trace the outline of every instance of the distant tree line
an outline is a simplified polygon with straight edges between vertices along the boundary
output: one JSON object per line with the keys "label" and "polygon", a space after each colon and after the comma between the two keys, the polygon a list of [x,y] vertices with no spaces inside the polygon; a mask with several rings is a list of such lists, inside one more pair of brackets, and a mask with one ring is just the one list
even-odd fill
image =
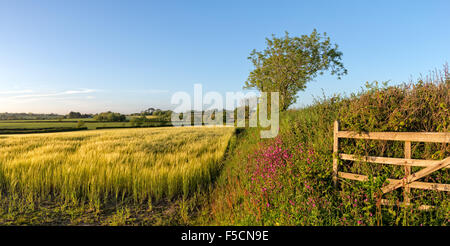
{"label": "distant tree line", "polygon": [[[140,112],[141,113],[134,113],[130,115],[133,116],[143,116],[146,118],[146,116],[158,116],[157,119],[159,121],[169,121],[171,116],[172,112],[171,110],[163,110],[155,108],[149,108],[145,110]],[[141,118],[141,121],[148,121],[148,120]]]}
{"label": "distant tree line", "polygon": [[93,119],[97,121],[110,122],[123,122],[127,121],[126,115],[124,115],[119,113],[115,113],[110,111],[106,112],[105,112],[94,115]]}
{"label": "distant tree line", "polygon": [[222,121],[218,120],[217,122],[228,123],[235,123],[238,118],[238,109],[241,109],[244,114],[245,121],[248,121],[251,114],[255,113],[255,109],[250,109],[250,107],[246,105],[247,106],[242,106],[238,107],[233,110],[228,110],[224,109],[220,110],[216,109],[199,111],[192,110],[179,114],[180,121],[185,121],[184,115],[190,115],[191,124],[193,125],[197,122],[202,122],[202,124],[205,124],[204,119],[203,119],[205,115],[210,115],[212,121],[216,121],[216,115],[222,115]]}
{"label": "distant tree line", "polygon": [[94,116],[91,114],[82,114],[79,112],[75,112],[71,111],[70,113],[65,116],[65,118],[70,119],[88,118],[92,118]]}
{"label": "distant tree line", "polygon": [[51,113],[52,114],[45,114],[25,113],[10,113],[6,112],[4,113],[0,113],[0,120],[46,120],[57,119],[64,116],[60,115]]}

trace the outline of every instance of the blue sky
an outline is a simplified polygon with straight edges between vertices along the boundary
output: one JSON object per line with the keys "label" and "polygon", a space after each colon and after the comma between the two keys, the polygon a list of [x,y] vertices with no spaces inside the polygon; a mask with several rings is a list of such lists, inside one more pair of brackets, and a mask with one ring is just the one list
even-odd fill
{"label": "blue sky", "polygon": [[202,83],[204,91],[240,91],[252,67],[247,58],[252,49],[262,50],[265,46],[265,38],[272,34],[281,35],[287,30],[293,35],[309,34],[315,27],[319,32],[326,32],[339,46],[344,55],[342,60],[350,73],[341,80],[325,75],[309,83],[305,92],[300,92],[297,107],[311,103],[313,97],[321,96],[323,91],[327,94],[356,92],[367,81],[381,81],[392,80],[391,84],[397,84],[417,77],[443,65],[450,57],[450,1],[445,1],[229,1],[100,1],[38,1],[0,0],[0,112],[15,112],[66,113],[71,110],[92,113],[109,110],[126,113],[137,112],[149,107],[169,108],[171,95],[177,91],[193,92],[193,83]]}

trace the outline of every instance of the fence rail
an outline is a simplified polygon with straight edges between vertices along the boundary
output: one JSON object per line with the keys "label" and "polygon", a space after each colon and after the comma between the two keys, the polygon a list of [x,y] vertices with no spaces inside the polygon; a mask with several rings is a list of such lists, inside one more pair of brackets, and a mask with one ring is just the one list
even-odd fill
{"label": "fence rail", "polygon": [[[418,179],[425,177],[438,170],[450,168],[450,157],[440,160],[411,159],[411,142],[450,143],[450,132],[372,132],[360,133],[352,131],[339,131],[339,122],[335,120],[334,125],[333,164],[333,179],[336,187],[339,178],[361,181],[367,181],[369,176],[353,173],[339,172],[338,167],[339,159],[353,161],[362,161],[370,163],[397,165],[404,167],[405,177],[402,179],[388,179],[389,184],[381,188],[384,194],[399,188],[404,188],[404,200],[402,204],[410,205],[410,188],[450,192],[450,184],[419,182]],[[339,138],[400,141],[405,142],[404,147],[404,158],[396,158],[369,156],[360,157],[351,154],[339,153]],[[411,174],[411,167],[425,167],[418,172]],[[383,205],[393,205],[385,200],[381,200]],[[432,207],[423,205],[418,209],[429,209]]]}
{"label": "fence rail", "polygon": [[337,137],[342,138],[366,139],[377,140],[387,140],[398,141],[421,142],[436,142],[434,143],[450,142],[450,133],[442,132],[376,132],[360,133],[352,131],[338,131]]}

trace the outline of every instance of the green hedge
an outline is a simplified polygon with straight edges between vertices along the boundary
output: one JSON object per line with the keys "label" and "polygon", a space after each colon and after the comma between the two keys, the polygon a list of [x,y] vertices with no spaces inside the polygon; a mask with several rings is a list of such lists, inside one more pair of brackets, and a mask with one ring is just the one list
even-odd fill
{"label": "green hedge", "polygon": [[82,130],[86,130],[89,128],[85,127],[76,128],[72,127],[55,127],[53,128],[14,128],[0,129],[0,134],[21,134],[40,133],[44,133],[59,132],[78,131]]}

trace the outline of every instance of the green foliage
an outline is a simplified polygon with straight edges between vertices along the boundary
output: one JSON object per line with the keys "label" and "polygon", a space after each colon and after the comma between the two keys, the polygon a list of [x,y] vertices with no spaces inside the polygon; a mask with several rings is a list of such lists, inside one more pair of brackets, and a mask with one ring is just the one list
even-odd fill
{"label": "green foliage", "polygon": [[292,104],[296,102],[296,94],[306,88],[306,83],[312,80],[318,75],[322,75],[325,71],[330,70],[332,75],[336,75],[339,77],[348,73],[341,61],[342,53],[338,49],[337,45],[333,45],[326,33],[320,34],[315,30],[309,35],[303,35],[299,37],[290,37],[287,31],[284,37],[279,38],[272,34],[272,39],[266,38],[267,48],[262,51],[253,50],[248,58],[255,67],[248,77],[244,88],[256,88],[262,92],[280,92],[280,108],[283,112]]}
{"label": "green foliage", "polygon": [[119,113],[115,113],[110,111],[102,113],[94,115],[94,119],[98,121],[109,122],[121,122],[126,121],[126,116]]}
{"label": "green foliage", "polygon": [[79,128],[71,127],[53,127],[39,128],[33,127],[35,128],[12,128],[0,129],[0,134],[4,134],[8,135],[13,134],[23,134],[40,133],[61,132],[77,131],[86,130],[89,128],[85,127],[77,127]]}
{"label": "green foliage", "polygon": [[171,124],[167,119],[162,116],[154,118],[149,118],[146,116],[143,115],[139,117],[131,117],[129,122],[130,122],[131,127],[147,127],[166,126],[170,126]]}
{"label": "green foliage", "polygon": [[170,110],[163,110],[155,108],[149,108],[139,113],[134,113],[130,115],[133,116],[158,116],[157,118],[161,120],[169,121],[171,117],[172,111]]}
{"label": "green foliage", "polygon": [[[366,182],[340,180],[338,190],[333,187],[331,167],[333,160],[333,121],[339,119],[341,123],[341,130],[366,131],[413,131],[448,132],[450,77],[448,71],[444,70],[443,76],[433,80],[422,80],[417,83],[397,86],[378,85],[377,83],[368,84],[364,90],[347,98],[339,96],[317,100],[314,105],[298,110],[290,110],[281,114],[280,133],[276,140],[259,140],[257,132],[248,132],[246,145],[239,145],[239,149],[220,180],[224,180],[220,185],[210,208],[213,212],[209,223],[216,225],[346,225],[354,226],[365,225],[448,225],[450,213],[450,200],[446,192],[411,189],[412,206],[380,206],[380,188],[385,185],[387,178],[404,178],[404,170],[398,166],[367,163],[360,161],[351,162],[339,160],[339,170],[367,175],[370,179]],[[339,141],[340,151],[350,154],[395,157],[404,157],[403,143],[391,141],[343,140]],[[413,158],[428,159],[442,159],[450,154],[449,144],[412,143]],[[436,172],[422,180],[426,182],[445,183],[450,182],[450,173],[447,168]],[[403,200],[403,192],[398,190],[382,196],[393,204]],[[427,211],[418,211],[418,205],[433,205],[434,209]],[[422,168],[416,167],[411,172],[416,172]]]}
{"label": "green foliage", "polygon": [[444,131],[442,132],[450,131],[450,118],[448,118],[450,101],[450,81],[438,84],[434,83],[426,83],[421,80],[416,84],[405,84],[398,86],[387,87],[385,83],[381,88],[377,82],[366,84],[367,91],[363,93],[355,94],[350,98],[345,100],[340,110],[339,115],[342,127],[360,131]]}
{"label": "green foliage", "polygon": [[81,113],[77,112],[73,112],[71,111],[67,116],[67,118],[81,118]]}
{"label": "green foliage", "polygon": [[71,111],[67,116],[66,114],[66,118],[71,119],[86,118],[92,118],[92,115],[90,114],[82,114],[79,112],[75,112]]}
{"label": "green foliage", "polygon": [[25,113],[9,113],[5,112],[7,113],[0,113],[0,120],[44,120],[53,119],[64,118],[64,116],[56,114],[45,114]]}

